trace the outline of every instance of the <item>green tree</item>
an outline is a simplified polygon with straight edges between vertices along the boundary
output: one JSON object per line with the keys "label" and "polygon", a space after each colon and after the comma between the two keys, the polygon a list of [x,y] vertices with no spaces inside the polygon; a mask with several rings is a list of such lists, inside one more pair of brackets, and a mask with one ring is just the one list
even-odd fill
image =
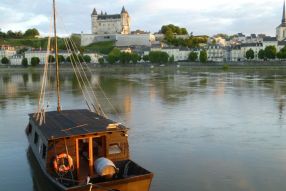
{"label": "green tree", "polygon": [[48,58],[48,62],[51,63],[55,62],[55,57],[53,55],[49,55]]}
{"label": "green tree", "polygon": [[260,49],[262,50],[259,50],[258,54],[258,58],[263,60],[264,58],[265,60],[265,54],[264,50]]}
{"label": "green tree", "polygon": [[28,62],[27,58],[23,58],[21,63],[23,67],[27,67],[28,66]]}
{"label": "green tree", "polygon": [[61,63],[65,62],[65,59],[63,55],[59,55],[58,58],[58,62]]}
{"label": "green tree", "polygon": [[160,32],[164,34],[166,34],[168,30],[169,31],[173,33],[173,34],[182,35],[186,35],[188,34],[188,30],[187,32],[186,28],[181,28],[178,26],[172,25],[174,24],[171,24],[167,25],[163,25],[161,28]]}
{"label": "green tree", "polygon": [[173,54],[170,58],[169,56],[169,61],[170,63],[174,63],[175,61],[174,55]]}
{"label": "green tree", "polygon": [[40,35],[40,34],[37,29],[33,28],[34,29],[29,29],[25,31],[24,36],[24,37],[29,38],[34,38],[39,35]]}
{"label": "green tree", "polygon": [[79,48],[80,50],[81,44],[81,39],[79,35],[72,34],[70,38],[78,50]]}
{"label": "green tree", "polygon": [[169,59],[169,55],[165,52],[157,51],[151,51],[149,54],[149,56],[150,62],[155,63],[161,64],[163,63],[167,63]]}
{"label": "green tree", "polygon": [[143,59],[145,62],[149,61],[149,55],[145,55],[144,54]]}
{"label": "green tree", "polygon": [[8,30],[10,31],[7,31],[7,37],[10,38],[15,38],[16,36],[16,35],[12,30]]}
{"label": "green tree", "polygon": [[265,55],[266,58],[269,59],[275,59],[276,57],[277,51],[275,46],[267,46],[264,51]]}
{"label": "green tree", "polygon": [[286,46],[284,46],[277,54],[277,58],[282,59],[286,59]]}
{"label": "green tree", "polygon": [[76,62],[80,61],[78,62],[83,63],[85,62],[84,57],[82,54],[78,54],[77,56],[76,54],[74,58],[76,59]]}
{"label": "green tree", "polygon": [[37,57],[32,57],[31,60],[31,65],[34,67],[39,65],[40,61],[41,60]]}
{"label": "green tree", "polygon": [[189,61],[193,62],[197,61],[198,57],[198,54],[195,52],[190,52],[188,59]]}
{"label": "green tree", "polygon": [[254,51],[252,49],[248,49],[250,50],[246,51],[246,57],[249,61],[250,58],[250,60],[254,59],[255,55],[254,56]]}
{"label": "green tree", "polygon": [[120,58],[120,63],[123,64],[129,64],[132,59],[132,57],[131,53],[126,52],[122,52],[120,55],[120,56],[119,60]]}
{"label": "green tree", "polygon": [[132,53],[131,56],[131,60],[133,64],[137,64],[139,60],[140,61],[141,60],[141,56],[140,56],[136,53]]}
{"label": "green tree", "polygon": [[77,55],[74,53],[72,54],[66,58],[66,62],[71,63],[73,63],[78,62],[78,59],[81,60],[80,57],[80,55]]}
{"label": "green tree", "polygon": [[118,48],[115,48],[108,54],[107,59],[108,63],[113,64],[119,61],[120,60],[121,52]]}
{"label": "green tree", "polygon": [[105,63],[104,58],[99,58],[98,61],[100,65],[103,65]]}
{"label": "green tree", "polygon": [[207,52],[205,50],[201,50],[203,51],[200,51],[200,57],[199,55],[200,62],[205,63],[207,62]]}
{"label": "green tree", "polygon": [[69,56],[66,58],[66,62],[71,63],[71,56]]}
{"label": "green tree", "polygon": [[88,55],[84,55],[83,58],[86,63],[90,63],[91,61],[91,57]]}
{"label": "green tree", "polygon": [[10,61],[9,60],[7,57],[3,57],[1,60],[1,63],[4,64],[9,64]]}

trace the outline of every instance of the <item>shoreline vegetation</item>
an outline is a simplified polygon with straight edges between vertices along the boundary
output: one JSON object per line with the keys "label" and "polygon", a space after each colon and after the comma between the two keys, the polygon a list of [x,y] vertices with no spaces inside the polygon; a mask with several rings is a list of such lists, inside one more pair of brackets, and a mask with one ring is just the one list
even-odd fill
{"label": "shoreline vegetation", "polygon": [[[148,63],[132,64],[124,64],[118,65],[106,64],[102,65],[98,64],[88,64],[88,65],[92,72],[109,72],[116,73],[129,72],[166,71],[172,71],[177,70],[189,72],[193,71],[202,72],[215,72],[213,71],[221,72],[246,71],[268,70],[286,72],[286,62],[273,62],[253,62],[245,63],[241,62],[237,63],[193,63],[185,62],[161,64],[162,65]],[[0,73],[27,73],[42,72],[44,65],[40,65],[35,67],[30,67],[32,66],[26,67],[21,66],[1,65],[0,63]],[[61,64],[61,71],[66,72],[73,72],[73,69],[70,64]],[[55,68],[54,63],[53,66]]]}

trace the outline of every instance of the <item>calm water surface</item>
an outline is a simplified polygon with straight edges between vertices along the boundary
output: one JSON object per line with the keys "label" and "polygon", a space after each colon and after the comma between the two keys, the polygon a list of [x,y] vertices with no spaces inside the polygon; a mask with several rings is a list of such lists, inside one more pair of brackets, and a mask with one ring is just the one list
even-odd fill
{"label": "calm water surface", "polygon": [[[148,72],[120,74],[96,73],[89,80],[94,84],[100,81],[103,88],[118,112],[117,116],[108,104],[106,99],[98,92],[100,101],[111,118],[118,119],[130,127],[129,137],[131,157],[140,164],[156,174],[152,184],[152,191],[192,190],[197,191],[285,191],[286,185],[286,78],[286,72],[252,72],[218,73],[185,72],[178,70],[171,72]],[[0,190],[19,191],[45,190],[44,186],[37,182],[37,178],[33,175],[27,155],[28,144],[24,133],[24,129],[28,121],[27,114],[36,110],[37,100],[40,84],[41,74],[0,74]],[[85,108],[84,102],[79,89],[72,74],[64,74],[62,78],[62,101],[63,109]],[[50,109],[55,109],[54,96],[49,91]]]}

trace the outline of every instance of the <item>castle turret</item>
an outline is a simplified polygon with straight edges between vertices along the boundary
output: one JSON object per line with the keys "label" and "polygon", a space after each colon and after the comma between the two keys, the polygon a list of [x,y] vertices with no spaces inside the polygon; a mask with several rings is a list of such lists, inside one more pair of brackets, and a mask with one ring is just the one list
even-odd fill
{"label": "castle turret", "polygon": [[283,6],[282,18],[281,23],[276,29],[276,36],[278,41],[281,41],[285,39],[286,37],[286,15],[285,4],[285,0]]}
{"label": "castle turret", "polygon": [[94,8],[92,13],[91,16],[91,20],[92,32],[93,34],[97,33],[98,23],[98,14],[95,8]]}
{"label": "castle turret", "polygon": [[92,14],[93,15],[97,15],[97,12],[95,8],[94,7]]}

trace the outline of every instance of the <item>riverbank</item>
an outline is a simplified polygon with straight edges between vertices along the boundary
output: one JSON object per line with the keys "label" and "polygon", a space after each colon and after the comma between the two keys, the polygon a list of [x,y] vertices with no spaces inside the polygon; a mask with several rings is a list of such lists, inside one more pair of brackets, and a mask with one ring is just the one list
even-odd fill
{"label": "riverbank", "polygon": [[[179,63],[162,65],[149,64],[123,65],[107,65],[89,64],[89,68],[90,68],[92,72],[109,73],[129,73],[146,72],[169,71],[178,71],[176,70],[188,72],[194,71],[201,72],[199,71],[206,72],[210,71],[213,72],[230,72],[247,70],[248,71],[266,70],[277,71],[286,71],[286,62],[271,62],[237,63],[229,63],[231,64],[223,63],[205,63],[207,64],[196,63],[183,62]],[[0,73],[34,73],[34,72],[38,73],[43,71],[43,65],[36,67],[27,67],[27,68],[20,66],[12,66],[0,65]],[[73,72],[73,68],[69,65],[64,64],[60,66],[61,68],[61,72]]]}

